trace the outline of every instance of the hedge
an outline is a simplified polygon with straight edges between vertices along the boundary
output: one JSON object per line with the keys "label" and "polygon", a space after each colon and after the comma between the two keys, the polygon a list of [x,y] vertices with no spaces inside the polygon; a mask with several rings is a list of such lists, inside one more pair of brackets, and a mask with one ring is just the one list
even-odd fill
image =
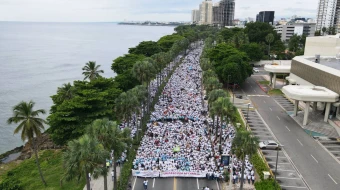
{"label": "hedge", "polygon": [[258,190],[281,190],[281,189],[280,185],[276,182],[275,181],[274,179],[265,179],[267,180],[262,180],[258,182],[255,182],[255,189]]}

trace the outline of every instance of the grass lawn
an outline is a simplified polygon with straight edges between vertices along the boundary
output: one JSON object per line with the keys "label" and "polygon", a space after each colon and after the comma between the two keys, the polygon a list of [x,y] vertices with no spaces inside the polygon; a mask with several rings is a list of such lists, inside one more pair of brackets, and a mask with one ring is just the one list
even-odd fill
{"label": "grass lawn", "polygon": [[259,83],[265,85],[269,85],[269,81],[258,81]]}
{"label": "grass lawn", "polygon": [[[33,157],[22,162],[18,164],[12,164],[12,166],[7,166],[1,165],[2,169],[9,171],[13,175],[9,178],[14,178],[19,180],[22,187],[26,190],[38,190],[42,189],[51,190],[82,190],[85,185],[85,179],[80,180],[79,183],[72,181],[68,182],[63,179],[63,187],[60,187],[60,180],[62,177],[64,171],[62,165],[62,150],[47,150],[39,152],[39,159],[41,166],[42,171],[48,186],[44,187],[39,174],[37,167],[35,163],[35,158]],[[3,171],[0,175],[0,181],[1,181],[8,177]]]}
{"label": "grass lawn", "polygon": [[269,91],[268,94],[271,95],[283,95],[282,91],[279,89],[273,89]]}

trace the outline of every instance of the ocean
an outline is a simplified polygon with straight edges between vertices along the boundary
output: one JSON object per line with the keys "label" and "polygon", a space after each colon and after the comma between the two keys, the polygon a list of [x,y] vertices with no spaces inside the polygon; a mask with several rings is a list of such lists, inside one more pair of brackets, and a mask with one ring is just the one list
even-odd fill
{"label": "ocean", "polygon": [[103,77],[114,77],[115,73],[111,69],[112,60],[127,53],[129,48],[136,46],[139,42],[151,40],[156,41],[162,36],[174,33],[174,27],[166,26],[148,26],[126,25],[118,25],[115,23],[36,23],[14,22],[0,22],[0,154],[23,144],[19,134],[12,135],[16,125],[7,125],[7,119],[12,116],[12,107],[21,101],[27,101],[32,100],[36,102],[35,109],[45,109],[48,114],[42,115],[43,119],[47,117],[52,103],[50,96],[56,93],[57,88],[65,83],[83,79],[82,72],[82,67],[89,61],[96,61],[104,71]]}

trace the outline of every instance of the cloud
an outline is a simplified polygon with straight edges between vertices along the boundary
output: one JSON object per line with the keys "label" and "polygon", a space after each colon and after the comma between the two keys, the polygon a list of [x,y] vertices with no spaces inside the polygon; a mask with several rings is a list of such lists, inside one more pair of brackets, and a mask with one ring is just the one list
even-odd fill
{"label": "cloud", "polygon": [[[79,22],[101,22],[131,20],[148,20],[171,21],[189,21],[191,17],[191,9],[198,9],[199,5],[203,0],[0,0],[0,21],[38,21]],[[287,17],[294,15],[300,15],[306,17],[315,17],[318,0],[299,0],[299,3],[294,0],[270,0],[235,0],[236,4],[235,18],[243,18],[250,17],[254,18],[258,12],[266,10],[274,10],[276,18]]]}

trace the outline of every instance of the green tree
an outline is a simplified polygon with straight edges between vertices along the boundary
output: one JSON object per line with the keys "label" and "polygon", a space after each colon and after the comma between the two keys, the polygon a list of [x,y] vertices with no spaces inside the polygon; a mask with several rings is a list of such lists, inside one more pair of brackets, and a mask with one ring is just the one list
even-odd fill
{"label": "green tree", "polygon": [[13,116],[9,118],[8,117],[7,123],[10,124],[16,123],[14,124],[19,124],[14,131],[14,135],[21,132],[21,138],[24,143],[27,139],[30,144],[31,144],[31,148],[32,148],[35,155],[36,162],[41,179],[45,186],[47,186],[47,185],[40,167],[40,164],[38,156],[38,149],[37,145],[35,141],[41,134],[41,133],[44,129],[44,125],[42,124],[46,124],[46,121],[40,118],[39,119],[39,114],[45,114],[45,110],[41,109],[36,110],[32,110],[35,104],[33,101],[26,102],[22,101],[13,108]]}
{"label": "green tree", "polygon": [[99,77],[100,77],[100,74],[98,73],[104,73],[104,71],[103,70],[99,70],[100,65],[96,65],[96,62],[94,61],[89,61],[89,62],[85,64],[85,66],[81,69],[85,72],[81,73],[85,76],[84,80],[89,79],[90,79],[90,81]]}
{"label": "green tree", "polygon": [[51,136],[52,140],[59,145],[64,145],[67,141],[78,138],[84,134],[86,126],[90,124],[94,120],[100,118],[107,117],[112,120],[115,115],[114,110],[115,99],[123,92],[117,88],[117,85],[112,78],[101,78],[103,77],[90,81],[74,81],[73,85],[75,89],[74,97],[68,101],[60,102],[59,99],[60,94],[58,94],[51,96],[54,104],[51,106],[50,114],[47,119],[49,123],[50,127],[47,131]]}
{"label": "green tree", "polygon": [[151,60],[145,60],[141,61],[137,61],[132,70],[134,77],[138,79],[142,84],[146,85],[146,86],[148,90],[147,108],[147,112],[149,112],[150,100],[150,92],[149,83],[156,73],[156,69],[155,69],[154,65]]}
{"label": "green tree", "polygon": [[204,84],[205,88],[207,92],[208,95],[212,90],[217,89],[222,87],[222,85],[219,81],[218,78],[214,77],[209,77],[211,78],[208,78]]}
{"label": "green tree", "polygon": [[314,34],[314,36],[321,36],[321,31],[320,30],[316,30]]}
{"label": "green tree", "polygon": [[121,56],[117,58],[114,60],[113,61],[112,66],[111,64],[111,68],[117,75],[122,74],[126,72],[127,71],[132,69],[134,64],[138,61],[140,61],[144,59],[146,57],[142,55],[128,54],[123,55],[125,56]]}
{"label": "green tree", "polygon": [[322,34],[324,37],[326,30],[327,32],[327,28],[325,27],[322,28],[322,33],[324,34]]}
{"label": "green tree", "polygon": [[[114,144],[115,143],[116,143],[115,139],[112,138],[116,136],[116,132],[121,129],[119,129],[116,122],[110,120],[106,118],[102,119],[98,119],[92,122],[92,124],[88,126],[87,130],[87,134],[91,137],[97,139],[99,143],[103,145],[103,146],[106,151],[110,152],[115,149]],[[100,171],[104,172],[100,174],[104,176],[104,190],[107,190],[107,173],[108,171],[105,164],[107,158],[106,158],[102,160],[102,170]],[[125,128],[123,133],[129,134],[130,132],[128,128]],[[124,147],[120,147],[119,149],[123,149],[127,147],[124,144]],[[116,172],[115,170],[115,175],[113,176],[116,176]],[[131,141],[129,138],[129,142]]]}
{"label": "green tree", "polygon": [[300,36],[296,34],[294,34],[289,40],[288,46],[290,51],[297,52],[295,51],[299,50],[299,48],[301,40],[301,36]]}
{"label": "green tree", "polygon": [[259,44],[255,43],[251,43],[247,44],[243,44],[240,48],[240,51],[245,52],[248,56],[251,61],[260,61],[262,58],[264,54],[263,51],[262,47]]}
{"label": "green tree", "polygon": [[133,48],[129,48],[129,53],[132,54],[139,54],[143,55],[147,57],[151,57],[151,56],[160,52],[161,52],[161,49],[157,42],[151,41],[141,41],[137,46]]}
{"label": "green tree", "polygon": [[[145,103],[147,99],[148,92],[144,85],[139,85],[135,87],[132,90],[133,93],[139,103],[139,109],[143,109],[142,110],[137,112],[137,113],[142,114],[143,118],[142,118],[144,122],[145,110]],[[140,125],[139,128],[142,128],[142,121],[140,121]],[[138,128],[138,124],[137,127],[137,135],[139,138],[138,133],[139,133]]]}
{"label": "green tree", "polygon": [[220,97],[226,97],[228,96],[228,92],[221,89],[214,89],[216,90],[212,90],[209,94],[208,101],[208,108],[213,119],[213,127],[215,127],[215,117],[216,109],[212,109],[211,111],[211,109],[213,105],[213,102],[217,100]]}
{"label": "green tree", "polygon": [[265,39],[268,44],[268,56],[270,53],[270,46],[271,44],[274,40],[274,35],[271,33],[269,33],[266,37]]}
{"label": "green tree", "polygon": [[235,137],[232,142],[232,154],[235,154],[237,158],[241,160],[242,161],[241,178],[241,184],[240,189],[242,190],[243,188],[244,175],[245,163],[245,159],[247,154],[251,159],[251,156],[257,152],[259,141],[258,137],[252,135],[251,132],[242,130],[237,132]]}
{"label": "green tree", "polygon": [[270,33],[272,33],[274,37],[274,41],[281,41],[279,36],[276,31],[275,31],[273,26],[267,23],[257,22],[249,22],[251,23],[247,23],[245,28],[244,31],[248,36],[249,37],[249,41],[250,43],[253,42],[261,44],[262,43],[266,43],[266,39],[265,41],[266,36]]}
{"label": "green tree", "polygon": [[212,77],[217,78],[217,75],[213,70],[209,69],[209,70],[203,72],[203,83],[205,83],[208,79]]}
{"label": "green tree", "polygon": [[76,140],[70,141],[65,152],[63,156],[65,172],[65,179],[69,181],[70,180],[75,179],[79,180],[84,177],[86,178],[86,184],[87,190],[91,190],[90,183],[89,174],[93,174],[93,177],[96,178],[101,174],[105,173],[103,170],[103,160],[109,157],[109,152],[105,150],[102,144],[100,144],[96,138],[92,138],[86,134],[85,135]]}
{"label": "green tree", "polygon": [[236,109],[234,105],[230,102],[230,98],[226,97],[219,97],[218,99],[213,102],[213,109],[215,109],[219,116],[221,120],[220,133],[220,145],[219,149],[221,153],[222,149],[222,122],[223,118],[226,118],[226,124],[228,127],[229,121],[234,115],[236,111]]}
{"label": "green tree", "polygon": [[69,83],[65,84],[64,83],[62,87],[58,87],[57,92],[59,101],[62,102],[66,100],[68,100],[72,99],[75,95],[75,88]]}
{"label": "green tree", "polygon": [[177,34],[171,34],[173,35],[168,35],[164,36],[157,41],[159,42],[157,42],[161,48],[162,51],[165,52],[169,51],[175,42],[184,38],[184,37]]}

